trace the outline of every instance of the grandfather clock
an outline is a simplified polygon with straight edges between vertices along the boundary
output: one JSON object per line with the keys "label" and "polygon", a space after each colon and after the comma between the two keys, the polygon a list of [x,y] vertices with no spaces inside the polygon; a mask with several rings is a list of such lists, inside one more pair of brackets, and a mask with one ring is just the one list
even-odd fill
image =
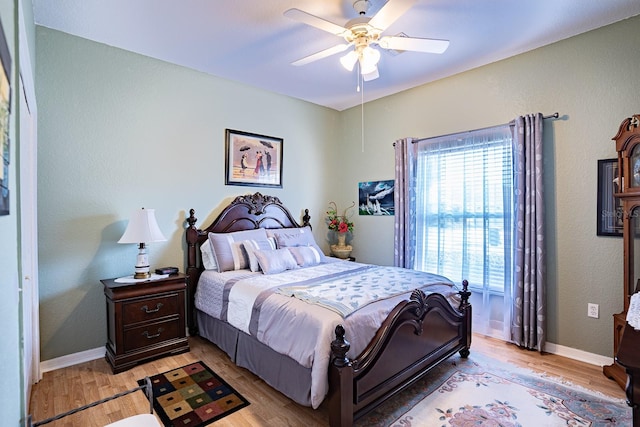
{"label": "grandfather clock", "polygon": [[[614,196],[621,200],[623,211],[623,242],[624,248],[623,271],[623,311],[613,315],[614,323],[614,355],[617,355],[622,333],[626,324],[626,317],[631,295],[637,290],[640,276],[640,115],[635,115],[624,120],[620,126],[617,134],[614,138],[618,155],[617,164],[617,178],[618,188]],[[603,367],[603,371],[606,376],[613,379],[624,389],[627,381],[627,377],[625,369],[615,361],[614,363]]]}

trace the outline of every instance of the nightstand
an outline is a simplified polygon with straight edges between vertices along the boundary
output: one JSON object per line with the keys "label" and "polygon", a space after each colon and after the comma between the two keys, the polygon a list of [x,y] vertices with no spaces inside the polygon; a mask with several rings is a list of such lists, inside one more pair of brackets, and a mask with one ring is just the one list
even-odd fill
{"label": "nightstand", "polygon": [[341,260],[355,262],[357,258],[350,256],[346,258],[342,258],[336,257],[332,255],[329,255],[330,257],[339,259]]}
{"label": "nightstand", "polygon": [[185,303],[186,299],[186,274],[176,274],[165,278],[133,283],[118,283],[115,278],[101,280],[106,298],[107,320],[107,333],[106,358],[114,373],[119,373],[145,361],[160,357],[190,351],[186,333]]}

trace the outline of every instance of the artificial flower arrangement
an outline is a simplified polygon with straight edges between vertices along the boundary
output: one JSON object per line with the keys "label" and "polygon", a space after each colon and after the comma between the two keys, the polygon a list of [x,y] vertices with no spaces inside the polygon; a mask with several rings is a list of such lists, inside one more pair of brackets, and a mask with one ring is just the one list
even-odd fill
{"label": "artificial flower arrangement", "polygon": [[349,212],[349,210],[355,207],[355,202],[352,203],[352,205],[345,209],[342,215],[338,215],[338,211],[337,206],[335,202],[329,202],[329,208],[327,211],[327,218],[328,229],[339,233],[343,233],[352,232],[354,227],[354,223],[349,218],[354,214]]}

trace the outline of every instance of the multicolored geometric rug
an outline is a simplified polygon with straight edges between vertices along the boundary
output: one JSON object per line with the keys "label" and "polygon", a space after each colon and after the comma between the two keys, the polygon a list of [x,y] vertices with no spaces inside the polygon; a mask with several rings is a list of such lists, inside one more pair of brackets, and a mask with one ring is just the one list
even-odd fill
{"label": "multicolored geometric rug", "polygon": [[[248,401],[237,392],[202,362],[197,362],[192,364],[167,372],[150,377],[153,388],[154,410],[166,427],[177,426],[183,426],[196,427],[205,426],[250,404]],[[145,380],[141,379],[137,383],[143,385]]]}
{"label": "multicolored geometric rug", "polygon": [[356,426],[429,427],[464,427],[468,426],[513,427],[573,426],[608,427],[632,426],[632,410],[622,399],[616,399],[570,384],[564,384],[559,381],[505,364],[473,352],[467,360],[457,355],[437,367],[414,385],[358,421]]}

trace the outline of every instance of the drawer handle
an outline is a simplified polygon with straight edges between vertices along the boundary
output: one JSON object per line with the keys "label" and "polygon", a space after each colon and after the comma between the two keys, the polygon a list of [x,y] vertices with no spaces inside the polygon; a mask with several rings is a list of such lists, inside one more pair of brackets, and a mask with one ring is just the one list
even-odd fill
{"label": "drawer handle", "polygon": [[144,336],[148,339],[151,339],[156,338],[160,336],[162,331],[163,331],[163,328],[158,328],[157,333],[153,335],[150,335],[148,331],[145,331],[141,334]]}
{"label": "drawer handle", "polygon": [[148,314],[158,312],[163,305],[162,303],[158,303],[156,306],[156,308],[150,311],[147,305],[142,306],[140,310],[144,311]]}

